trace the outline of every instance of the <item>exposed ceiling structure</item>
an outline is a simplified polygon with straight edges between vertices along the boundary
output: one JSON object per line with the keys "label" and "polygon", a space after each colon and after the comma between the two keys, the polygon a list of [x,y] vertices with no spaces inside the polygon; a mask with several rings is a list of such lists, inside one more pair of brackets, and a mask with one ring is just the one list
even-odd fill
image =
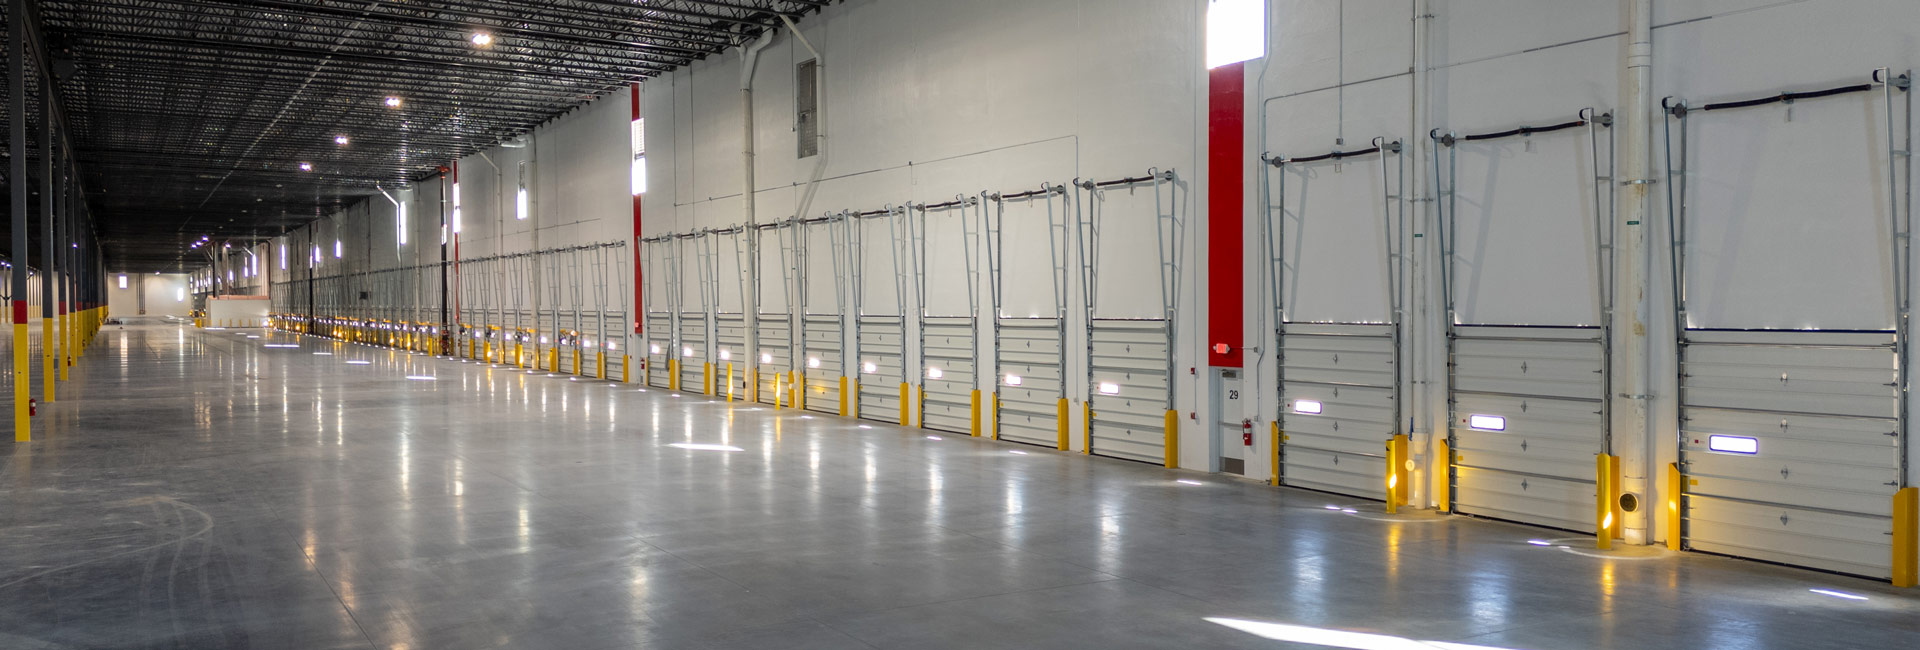
{"label": "exposed ceiling structure", "polygon": [[106,257],[115,270],[149,271],[201,267],[203,258],[189,246],[203,236],[238,241],[271,236],[397,185],[432,174],[442,164],[506,139],[603,95],[724,50],[780,21],[819,10],[828,0],[66,0],[42,0],[39,13],[93,211],[98,218]]}

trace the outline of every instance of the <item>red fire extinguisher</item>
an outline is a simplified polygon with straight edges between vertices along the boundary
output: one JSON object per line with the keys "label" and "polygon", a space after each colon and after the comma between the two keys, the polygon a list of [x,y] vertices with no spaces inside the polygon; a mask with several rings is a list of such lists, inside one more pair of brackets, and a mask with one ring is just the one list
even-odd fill
{"label": "red fire extinguisher", "polygon": [[1250,419],[1243,419],[1242,427],[1243,433],[1243,445],[1249,447],[1253,446],[1254,442],[1253,425]]}
{"label": "red fire extinguisher", "polygon": [[37,398],[29,398],[29,416],[37,415]]}

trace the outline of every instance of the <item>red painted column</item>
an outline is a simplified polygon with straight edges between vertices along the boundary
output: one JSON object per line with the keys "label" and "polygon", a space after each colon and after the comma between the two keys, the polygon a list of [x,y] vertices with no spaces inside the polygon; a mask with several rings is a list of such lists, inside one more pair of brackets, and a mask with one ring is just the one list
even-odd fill
{"label": "red painted column", "polygon": [[[1208,270],[1208,366],[1242,368],[1244,289],[1243,248],[1245,139],[1244,62],[1213,68],[1209,73],[1208,144],[1207,266]],[[1230,348],[1223,355],[1215,347],[1224,343]]]}

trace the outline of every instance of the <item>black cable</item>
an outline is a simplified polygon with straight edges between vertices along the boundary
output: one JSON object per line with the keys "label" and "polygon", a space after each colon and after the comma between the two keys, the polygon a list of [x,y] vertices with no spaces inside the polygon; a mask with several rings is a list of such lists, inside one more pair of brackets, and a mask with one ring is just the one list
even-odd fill
{"label": "black cable", "polygon": [[1874,84],[1866,83],[1820,90],[1782,93],[1774,96],[1745,100],[1705,104],[1696,110],[1707,111],[1751,107],[1797,100],[1818,98],[1873,90]]}

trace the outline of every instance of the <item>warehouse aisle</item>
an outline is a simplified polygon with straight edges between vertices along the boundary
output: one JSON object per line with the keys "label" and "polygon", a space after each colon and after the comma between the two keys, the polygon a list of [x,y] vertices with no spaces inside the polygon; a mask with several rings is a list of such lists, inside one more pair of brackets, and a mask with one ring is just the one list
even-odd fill
{"label": "warehouse aisle", "polygon": [[1701,555],[1637,548],[1603,556],[1574,534],[1429,514],[1387,516],[1370,503],[1111,460],[604,382],[577,380],[255,330],[207,331],[152,322],[105,330],[59,402],[41,412],[48,429],[33,443],[10,447],[0,474],[0,648],[923,648],[1410,647],[1401,638],[1499,648],[1907,647],[1920,633],[1920,597],[1876,582]]}

